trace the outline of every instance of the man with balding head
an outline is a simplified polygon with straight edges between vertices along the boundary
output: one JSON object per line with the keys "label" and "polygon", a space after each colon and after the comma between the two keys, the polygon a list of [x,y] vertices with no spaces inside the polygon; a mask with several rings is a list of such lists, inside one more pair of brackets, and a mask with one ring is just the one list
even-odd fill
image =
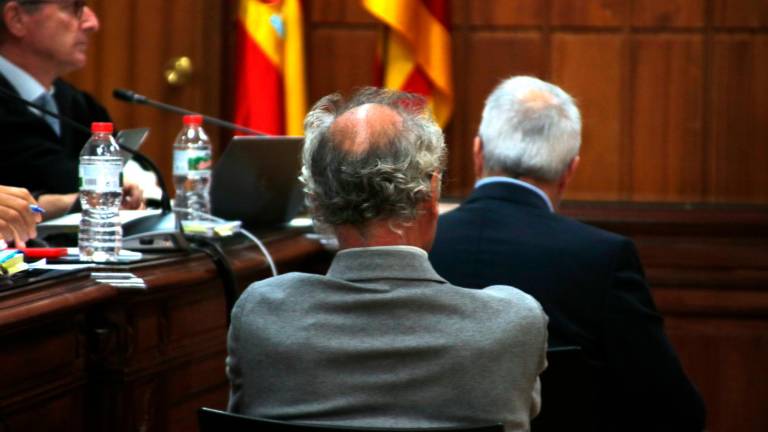
{"label": "man with balding head", "polygon": [[538,302],[515,288],[500,285],[472,291],[449,284],[432,269],[426,257],[434,236],[445,148],[442,132],[425,110],[423,99],[403,93],[366,88],[346,103],[336,94],[321,99],[306,117],[302,175],[307,199],[315,221],[335,233],[341,247],[326,276],[292,273],[254,283],[244,292],[233,310],[228,345],[227,369],[231,384],[229,409],[234,412],[273,419],[354,426],[399,427],[460,426],[503,422],[507,432],[528,430],[530,418],[540,410],[538,376],[545,366],[546,318]]}
{"label": "man with balding head", "polygon": [[[701,431],[704,425],[704,408],[701,398],[686,376],[675,353],[664,332],[662,319],[655,307],[632,240],[578,222],[555,213],[565,189],[578,166],[581,137],[581,118],[573,99],[559,87],[531,77],[513,77],[501,83],[487,99],[473,150],[477,181],[474,191],[461,206],[441,217],[430,259],[438,273],[454,284],[478,288],[494,284],[508,284],[524,290],[540,301],[549,317],[549,343],[551,347],[579,345],[595,370],[594,431]],[[571,430],[589,430],[581,425],[573,425]],[[543,402],[546,408],[548,390],[544,387]]]}

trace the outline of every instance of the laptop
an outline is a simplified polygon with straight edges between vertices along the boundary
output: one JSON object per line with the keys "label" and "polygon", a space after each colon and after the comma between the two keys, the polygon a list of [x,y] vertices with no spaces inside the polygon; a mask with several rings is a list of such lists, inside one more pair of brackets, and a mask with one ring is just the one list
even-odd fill
{"label": "laptop", "polygon": [[276,136],[236,136],[231,141],[213,168],[210,194],[212,214],[228,220],[240,220],[246,228],[262,228],[279,226],[288,222],[295,217],[302,208],[303,202],[303,193],[298,179],[301,163],[300,159],[303,137]]}
{"label": "laptop", "polygon": [[[149,132],[149,128],[137,128],[135,129],[126,129],[118,131],[116,138],[116,142],[122,146],[129,148],[137,152],[144,142]],[[125,150],[121,150],[121,154],[123,161],[123,167],[134,156]]]}

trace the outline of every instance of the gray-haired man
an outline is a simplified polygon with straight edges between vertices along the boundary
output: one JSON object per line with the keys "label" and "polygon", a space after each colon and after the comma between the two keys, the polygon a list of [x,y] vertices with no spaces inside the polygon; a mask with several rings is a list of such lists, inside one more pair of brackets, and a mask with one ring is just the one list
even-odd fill
{"label": "gray-haired man", "polygon": [[478,179],[475,190],[459,208],[441,217],[430,258],[436,270],[452,283],[478,288],[493,284],[510,284],[527,292],[541,302],[550,319],[549,332],[551,346],[579,345],[595,369],[594,431],[701,431],[704,425],[704,406],[697,391],[688,380],[664,332],[662,320],[653,303],[634,244],[629,239],[585,225],[556,213],[562,195],[578,165],[581,136],[581,118],[573,99],[559,87],[532,77],[519,76],[505,80],[488,96],[474,149],[475,168]]}
{"label": "gray-haired man", "polygon": [[325,276],[293,273],[255,283],[240,298],[233,311],[229,340],[228,372],[232,386],[229,409],[239,413],[284,420],[378,427],[456,426],[503,422],[508,432],[528,430],[529,420],[539,411],[538,376],[545,366],[546,317],[534,299],[509,286],[495,286],[480,290],[468,290],[451,285],[434,272],[426,257],[434,236],[445,148],[441,131],[424,109],[424,100],[402,93],[365,88],[346,104],[337,94],[320,99],[306,118],[302,177],[314,219],[334,230],[341,248]]}

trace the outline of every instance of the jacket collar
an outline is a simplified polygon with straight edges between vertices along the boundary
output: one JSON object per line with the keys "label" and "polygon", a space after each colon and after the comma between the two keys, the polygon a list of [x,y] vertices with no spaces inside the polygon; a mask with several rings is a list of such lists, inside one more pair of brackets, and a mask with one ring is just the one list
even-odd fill
{"label": "jacket collar", "polygon": [[491,182],[482,184],[473,191],[465,202],[467,204],[481,200],[496,200],[503,201],[518,205],[535,208],[550,213],[552,212],[547,202],[533,190],[518,184],[509,182]]}
{"label": "jacket collar", "polygon": [[327,274],[330,277],[350,281],[380,280],[385,279],[414,280],[428,280],[440,283],[448,283],[437,274],[430,264],[426,252],[413,248],[384,248],[358,248],[345,250],[337,254],[332,262]]}

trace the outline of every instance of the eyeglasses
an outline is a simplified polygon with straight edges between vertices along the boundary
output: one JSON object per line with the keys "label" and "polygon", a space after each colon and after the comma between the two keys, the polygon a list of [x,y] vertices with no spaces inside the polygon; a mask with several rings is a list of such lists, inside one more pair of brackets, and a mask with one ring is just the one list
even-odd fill
{"label": "eyeglasses", "polygon": [[84,10],[87,5],[87,0],[19,0],[18,3],[25,5],[56,4],[60,6],[62,9],[66,8],[70,10],[73,16],[80,20],[81,20],[84,12]]}

